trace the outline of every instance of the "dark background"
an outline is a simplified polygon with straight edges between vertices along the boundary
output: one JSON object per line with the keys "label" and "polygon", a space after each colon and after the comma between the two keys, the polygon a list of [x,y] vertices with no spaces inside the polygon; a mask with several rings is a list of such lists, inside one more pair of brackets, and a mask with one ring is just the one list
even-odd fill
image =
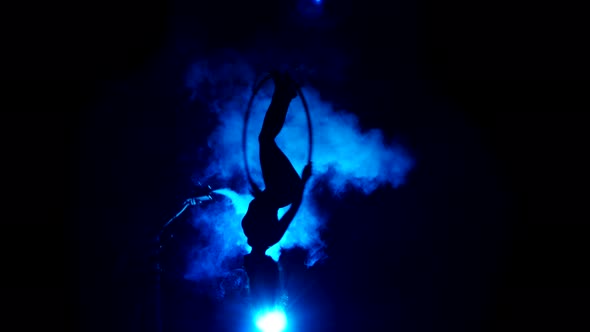
{"label": "dark background", "polygon": [[[9,6],[2,21],[3,133],[6,214],[3,223],[3,316],[24,330],[39,325],[77,331],[154,331],[151,293],[150,236],[176,209],[195,161],[179,157],[206,137],[207,124],[186,124],[205,115],[170,110],[185,110],[182,76],[193,59],[222,47],[241,49],[261,40],[285,48],[302,49],[321,42],[337,47],[352,60],[341,79],[322,71],[311,82],[324,94],[357,113],[364,127],[377,127],[402,140],[419,161],[404,188],[380,190],[367,198],[353,193],[342,198],[318,196],[333,213],[327,235],[330,259],[307,276],[316,282],[299,305],[313,311],[299,330],[501,331],[544,330],[587,331],[588,285],[587,259],[589,226],[586,208],[588,52],[583,49],[586,24],[581,10],[573,5],[514,2],[429,2],[325,1],[326,27],[294,17],[294,1],[230,1],[188,2],[184,0],[23,4]],[[216,321],[214,308],[177,283],[165,312],[169,331],[208,330]]]}

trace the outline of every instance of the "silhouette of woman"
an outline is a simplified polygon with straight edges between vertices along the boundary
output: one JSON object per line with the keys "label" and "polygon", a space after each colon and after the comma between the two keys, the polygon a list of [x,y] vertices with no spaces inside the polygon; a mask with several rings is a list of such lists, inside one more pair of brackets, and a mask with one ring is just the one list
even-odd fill
{"label": "silhouette of woman", "polygon": [[[283,127],[290,102],[297,96],[297,92],[294,81],[287,73],[271,72],[275,87],[270,104],[265,115],[261,131],[258,138],[261,169],[265,186],[264,190],[260,190],[256,185],[252,183],[254,196],[242,221],[242,228],[252,249],[251,253],[244,257],[244,266],[250,280],[250,292],[256,297],[255,301],[275,302],[279,283],[279,273],[277,264],[265,254],[267,249],[279,242],[285,233],[296,214],[302,202],[304,187],[311,175],[311,164],[306,165],[300,177],[286,156],[276,144],[275,139]],[[289,205],[288,211],[278,220],[278,210]]]}
{"label": "silhouette of woman", "polygon": [[[296,89],[293,81],[287,73],[275,73],[271,76],[275,84],[275,89],[268,109],[265,116],[259,138],[259,151],[261,168],[265,187],[262,191],[254,185],[254,196],[242,221],[242,228],[248,239],[248,243],[252,248],[252,255],[264,255],[267,249],[280,241],[293,219],[302,201],[304,187],[311,174],[311,164],[306,165],[300,177],[288,159],[276,144],[275,139],[282,129],[291,100],[297,96]],[[279,209],[291,204],[289,209],[279,221],[277,214]]]}

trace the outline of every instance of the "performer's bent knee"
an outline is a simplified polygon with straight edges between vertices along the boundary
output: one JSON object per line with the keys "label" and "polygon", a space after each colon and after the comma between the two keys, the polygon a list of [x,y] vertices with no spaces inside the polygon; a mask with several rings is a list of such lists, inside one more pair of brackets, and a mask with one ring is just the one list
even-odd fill
{"label": "performer's bent knee", "polygon": [[264,132],[259,134],[258,139],[260,145],[273,144],[275,144],[275,136],[272,135],[268,133],[264,133]]}

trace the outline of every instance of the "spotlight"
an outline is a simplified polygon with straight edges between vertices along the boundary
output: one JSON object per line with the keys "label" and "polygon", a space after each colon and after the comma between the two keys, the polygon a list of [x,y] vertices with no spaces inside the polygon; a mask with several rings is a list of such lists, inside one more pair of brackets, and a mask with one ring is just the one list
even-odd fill
{"label": "spotlight", "polygon": [[259,314],[256,320],[256,325],[260,331],[265,332],[283,332],[287,324],[286,316],[284,312],[280,310],[274,310]]}

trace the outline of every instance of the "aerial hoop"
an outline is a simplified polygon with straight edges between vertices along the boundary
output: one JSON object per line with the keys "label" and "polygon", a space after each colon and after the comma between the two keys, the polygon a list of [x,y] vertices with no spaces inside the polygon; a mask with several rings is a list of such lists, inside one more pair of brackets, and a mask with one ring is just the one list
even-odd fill
{"label": "aerial hoop", "polygon": [[[242,143],[243,155],[245,168],[248,180],[254,193],[260,192],[259,188],[253,180],[250,173],[247,154],[247,131],[252,105],[255,97],[263,85],[267,81],[272,77],[268,73],[259,83],[254,86],[253,91],[248,103],[245,114],[244,121]],[[313,144],[312,139],[312,129],[310,113],[306,100],[299,85],[295,84],[296,91],[303,105],[306,114],[308,130],[308,164],[311,164],[312,148]]]}

